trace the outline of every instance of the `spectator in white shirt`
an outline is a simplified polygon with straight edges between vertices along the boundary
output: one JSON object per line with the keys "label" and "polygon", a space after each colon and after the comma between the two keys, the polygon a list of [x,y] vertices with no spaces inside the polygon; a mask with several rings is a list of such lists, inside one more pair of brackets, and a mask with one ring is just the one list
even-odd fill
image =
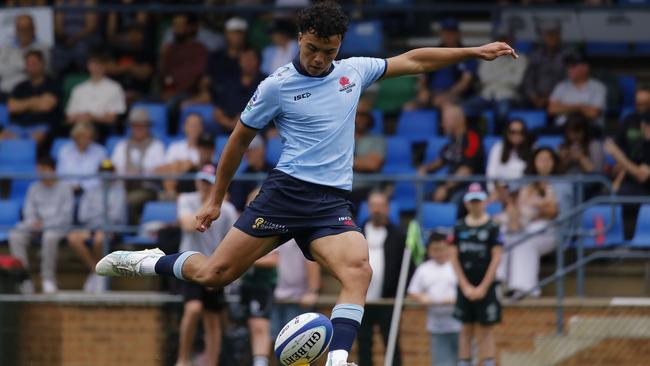
{"label": "spectator in white shirt", "polygon": [[45,45],[37,41],[35,34],[35,28],[33,18],[29,15],[18,15],[15,19],[15,38],[11,39],[5,35],[1,41],[3,44],[0,48],[0,92],[7,94],[11,92],[16,85],[27,78],[25,67],[25,56],[28,51],[33,50],[38,50],[42,52],[46,65],[49,58],[49,48]]}
{"label": "spectator in white shirt", "polygon": [[604,127],[604,113],[606,105],[606,88],[603,83],[595,79],[590,76],[590,67],[586,60],[579,54],[571,54],[564,59],[567,66],[567,78],[556,85],[551,94],[549,100],[548,113],[555,118],[555,123],[557,127],[562,127],[566,122],[569,115],[573,113],[580,114],[590,122],[590,127],[601,129]]}
{"label": "spectator in white shirt", "polygon": [[[71,132],[72,141],[64,145],[59,152],[57,158],[57,174],[63,175],[67,174],[74,175],[95,174],[102,160],[107,159],[107,154],[106,150],[103,146],[93,142],[95,132],[92,124],[85,122],[75,124]],[[75,191],[82,189],[87,190],[98,184],[98,180],[93,178],[73,178],[64,180],[70,184]]]}
{"label": "spectator in white shirt", "polygon": [[493,180],[488,185],[488,190],[493,194],[495,189],[495,184],[502,180],[516,179],[522,177],[531,153],[531,147],[532,143],[525,124],[522,120],[513,118],[505,128],[503,132],[503,137],[501,141],[496,142],[490,150],[487,163],[486,176]]}
{"label": "spectator in white shirt", "polygon": [[74,87],[72,91],[66,110],[66,121],[69,125],[85,121],[94,123],[98,131],[100,141],[104,141],[106,137],[110,134],[118,119],[119,115],[125,113],[126,109],[126,103],[125,94],[119,83],[106,77],[106,66],[109,60],[105,55],[98,53],[90,56],[87,65],[90,76],[88,80]]}
{"label": "spectator in white shirt", "polygon": [[[477,116],[486,110],[494,110],[498,121],[501,125],[505,122],[509,112],[514,105],[519,102],[520,96],[520,89],[524,76],[528,62],[526,56],[522,54],[517,59],[511,58],[500,58],[493,63],[485,61],[479,61],[478,74],[480,89],[478,95],[470,98],[462,104],[466,114],[470,116]],[[514,44],[513,32],[509,29],[503,28],[498,30],[497,36],[496,40],[510,44]]]}
{"label": "spectator in white shirt", "polygon": [[[111,158],[118,174],[151,175],[164,161],[164,146],[162,142],[153,137],[150,132],[150,119],[146,109],[135,108],[130,112],[129,117],[131,133],[128,138],[119,142],[115,148]],[[156,198],[159,186],[154,182],[142,179],[140,180],[130,180],[126,182],[129,220],[132,224],[139,222],[139,216],[145,202]]]}
{"label": "spectator in white shirt", "polygon": [[[191,113],[186,118],[184,122],[184,127],[185,139],[174,142],[167,148],[164,164],[157,168],[156,172],[160,174],[180,174],[187,173],[196,168],[199,163],[200,159],[198,144],[199,137],[203,131],[203,123],[202,118],[199,114]],[[177,181],[172,179],[163,181],[164,195],[168,198],[175,198],[177,189]]]}
{"label": "spectator in white shirt", "polygon": [[273,26],[271,33],[271,37],[272,45],[267,46],[262,52],[262,62],[261,67],[262,73],[269,75],[273,73],[276,69],[289,63],[295,58],[299,51],[296,39],[296,27],[290,20],[282,19],[278,19]]}
{"label": "spectator in white shirt", "polygon": [[427,329],[431,336],[430,342],[431,364],[435,366],[455,366],[457,362],[459,332],[461,328],[461,323],[453,317],[453,305],[455,304],[458,281],[452,265],[449,259],[449,252],[446,237],[443,233],[433,232],[429,237],[427,249],[428,260],[420,265],[415,271],[407,292],[410,297],[421,304],[428,305]]}
{"label": "spectator in white shirt", "polygon": [[[74,250],[90,271],[82,289],[86,292],[97,293],[105,291],[105,281],[94,270],[98,260],[103,256],[105,234],[102,227],[105,222],[104,209],[104,186],[98,185],[84,191],[81,197],[77,214],[79,223],[86,228],[71,231],[67,236],[68,245]],[[112,179],[108,181],[106,206],[108,222],[109,225],[118,225],[126,223],[126,192],[122,181]],[[100,162],[99,173],[114,172],[114,166],[110,160],[106,159]],[[108,232],[109,238],[113,239],[113,234]],[[89,242],[93,245],[89,248],[87,244]]]}

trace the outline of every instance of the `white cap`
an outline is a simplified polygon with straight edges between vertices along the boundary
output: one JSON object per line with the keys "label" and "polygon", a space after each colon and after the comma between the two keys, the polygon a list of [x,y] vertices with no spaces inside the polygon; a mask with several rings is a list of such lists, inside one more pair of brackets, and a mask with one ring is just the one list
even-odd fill
{"label": "white cap", "polygon": [[242,18],[238,17],[233,17],[228,20],[225,24],[225,30],[228,31],[241,31],[245,32],[248,28],[248,24],[246,20]]}

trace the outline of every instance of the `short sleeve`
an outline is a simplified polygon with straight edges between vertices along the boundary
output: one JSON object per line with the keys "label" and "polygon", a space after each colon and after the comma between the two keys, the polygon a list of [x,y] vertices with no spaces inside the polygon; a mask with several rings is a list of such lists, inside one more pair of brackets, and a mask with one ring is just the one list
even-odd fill
{"label": "short sleeve", "polygon": [[386,73],[387,63],[386,59],[366,57],[354,57],[346,60],[348,64],[358,71],[362,79],[362,88],[365,89],[369,87],[373,83],[379,79]]}
{"label": "short sleeve", "polygon": [[602,83],[598,82],[594,82],[594,94],[592,98],[591,105],[594,107],[601,109],[605,109],[606,105],[606,89],[604,85]]}
{"label": "short sleeve", "polygon": [[259,130],[263,128],[280,113],[280,100],[278,80],[275,76],[271,75],[261,82],[241,114],[240,117],[241,122],[248,127]]}

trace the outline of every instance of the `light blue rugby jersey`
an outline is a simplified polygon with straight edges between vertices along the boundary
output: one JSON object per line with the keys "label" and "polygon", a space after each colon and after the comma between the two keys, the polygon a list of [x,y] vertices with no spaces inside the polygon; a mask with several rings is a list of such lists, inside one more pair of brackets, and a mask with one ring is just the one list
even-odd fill
{"label": "light blue rugby jersey", "polygon": [[240,116],[241,122],[247,126],[256,129],[261,129],[273,120],[277,128],[283,144],[282,153],[276,168],[300,180],[347,190],[351,190],[352,185],[355,119],[356,111],[361,93],[376,80],[383,76],[386,70],[386,60],[377,58],[355,57],[334,62],[328,73],[316,77],[308,75],[301,67],[297,60],[278,69],[261,83]]}

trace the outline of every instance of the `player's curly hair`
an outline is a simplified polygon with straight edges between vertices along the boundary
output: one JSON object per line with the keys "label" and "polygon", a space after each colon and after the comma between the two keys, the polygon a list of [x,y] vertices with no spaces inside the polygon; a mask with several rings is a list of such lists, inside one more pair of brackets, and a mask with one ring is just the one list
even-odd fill
{"label": "player's curly hair", "polygon": [[325,38],[335,35],[341,35],[342,39],[348,28],[348,18],[342,9],[340,5],[332,1],[322,1],[302,10],[298,15],[298,21],[299,31],[303,33],[311,32],[318,37]]}

